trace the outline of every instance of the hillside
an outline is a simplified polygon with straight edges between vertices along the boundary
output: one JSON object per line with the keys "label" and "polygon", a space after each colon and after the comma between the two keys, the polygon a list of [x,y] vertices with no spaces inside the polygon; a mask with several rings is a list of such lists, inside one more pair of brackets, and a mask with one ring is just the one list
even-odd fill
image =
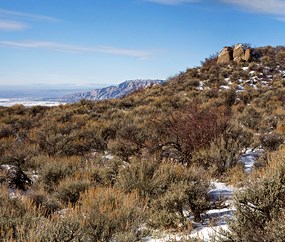
{"label": "hillside", "polygon": [[109,99],[120,98],[137,90],[146,88],[152,85],[159,84],[163,83],[163,80],[131,80],[118,84],[120,85],[114,86],[110,86],[105,88],[97,89],[88,92],[84,92],[67,95],[63,97],[62,98],[63,101],[68,102],[77,102],[81,100],[81,99],[92,100],[100,100]]}
{"label": "hillside", "polygon": [[[0,125],[1,201],[0,240],[46,241],[62,241],[66,239],[73,241],[145,241],[147,237],[162,236],[167,232],[181,235],[188,235],[207,224],[220,225],[219,217],[209,221],[209,211],[222,210],[234,205],[235,219],[228,226],[229,231],[217,237],[217,241],[282,241],[285,233],[285,212],[284,207],[285,187],[284,144],[285,136],[285,46],[251,48],[246,44],[237,60],[233,57],[235,46],[225,48],[230,57],[223,61],[218,61],[224,51],[205,59],[199,67],[190,68],[174,76],[161,85],[155,85],[137,91],[118,99],[95,101],[83,99],[79,102],[55,107],[26,107],[19,105],[7,108],[0,107]],[[213,184],[226,184],[239,190],[232,205],[219,196],[212,197]],[[254,156],[254,164],[249,173],[243,162],[249,155]],[[242,58],[249,47],[251,58]],[[195,239],[182,237],[182,241],[201,241]]]}

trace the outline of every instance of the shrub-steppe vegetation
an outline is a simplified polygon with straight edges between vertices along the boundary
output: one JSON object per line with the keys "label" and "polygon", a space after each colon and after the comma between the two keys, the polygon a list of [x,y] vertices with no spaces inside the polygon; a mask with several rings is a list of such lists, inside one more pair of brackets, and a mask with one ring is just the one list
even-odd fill
{"label": "shrub-steppe vegetation", "polygon": [[[82,100],[76,103],[51,107],[15,105],[11,107],[0,107],[0,241],[140,241],[154,230],[165,231],[189,232],[203,221],[203,214],[210,209],[225,206],[222,200],[212,201],[209,196],[212,181],[221,181],[245,187],[235,197],[236,217],[229,225],[229,230],[216,239],[222,241],[283,241],[285,232],[284,218],[285,180],[285,151],[283,146],[285,135],[285,47],[267,47],[253,48],[256,57],[250,62],[216,64],[216,55],[205,59],[200,67],[190,68],[168,79],[164,84],[137,91],[120,99],[97,101]],[[249,148],[263,150],[251,174],[245,173],[239,158]]]}

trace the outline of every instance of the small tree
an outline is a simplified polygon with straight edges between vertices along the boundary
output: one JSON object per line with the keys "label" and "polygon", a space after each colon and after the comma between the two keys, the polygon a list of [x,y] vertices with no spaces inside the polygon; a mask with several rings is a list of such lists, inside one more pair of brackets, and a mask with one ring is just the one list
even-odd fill
{"label": "small tree", "polygon": [[129,158],[134,155],[138,156],[139,155],[140,155],[144,146],[144,144],[147,138],[147,134],[144,128],[139,126],[139,125],[132,123],[131,124],[123,123],[120,128],[117,132],[116,137],[117,135],[116,139],[111,142],[111,150],[125,161],[129,162]]}
{"label": "small tree", "polygon": [[[157,130],[157,131],[161,138],[160,142],[162,150],[167,151],[163,153],[170,157],[171,155],[176,154],[175,160],[183,163],[190,164],[194,152],[202,148],[207,147],[225,131],[227,126],[227,117],[223,108],[211,107],[203,109],[198,105],[192,105],[180,110],[166,115],[162,115],[159,119],[154,120]],[[171,149],[176,151],[171,153]]]}

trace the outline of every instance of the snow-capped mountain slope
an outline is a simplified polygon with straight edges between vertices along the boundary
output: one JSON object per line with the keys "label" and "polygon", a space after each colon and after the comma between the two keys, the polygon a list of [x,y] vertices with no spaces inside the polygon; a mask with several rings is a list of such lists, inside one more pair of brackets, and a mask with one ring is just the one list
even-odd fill
{"label": "snow-capped mountain slope", "polygon": [[160,84],[164,82],[163,80],[128,80],[116,86],[110,86],[105,88],[99,89],[95,89],[91,91],[78,93],[73,94],[64,96],[62,99],[67,102],[76,102],[82,99],[93,100],[101,100],[108,99],[119,98],[125,95],[140,89],[143,89],[156,84]]}

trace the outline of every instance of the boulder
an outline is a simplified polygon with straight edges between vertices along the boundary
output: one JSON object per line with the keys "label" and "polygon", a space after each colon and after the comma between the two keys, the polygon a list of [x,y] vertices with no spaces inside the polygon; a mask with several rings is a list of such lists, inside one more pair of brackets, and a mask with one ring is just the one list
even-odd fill
{"label": "boulder", "polygon": [[218,58],[217,63],[221,64],[226,63],[228,63],[233,60],[233,49],[230,47],[226,46],[220,53],[218,56]]}
{"label": "boulder", "polygon": [[242,58],[244,54],[244,48],[242,44],[239,44],[235,45],[235,46],[233,50],[233,59],[237,58],[238,59],[242,59]]}
{"label": "boulder", "polygon": [[247,62],[251,60],[252,56],[252,53],[250,48],[247,48],[245,51],[245,52],[242,59]]}

